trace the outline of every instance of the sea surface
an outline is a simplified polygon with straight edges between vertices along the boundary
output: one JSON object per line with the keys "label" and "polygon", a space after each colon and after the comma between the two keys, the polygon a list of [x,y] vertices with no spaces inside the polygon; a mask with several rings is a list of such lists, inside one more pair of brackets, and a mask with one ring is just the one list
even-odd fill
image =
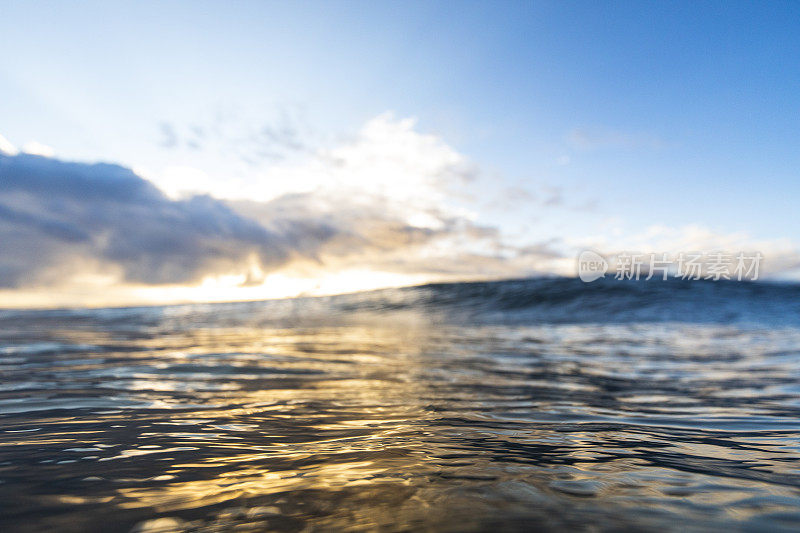
{"label": "sea surface", "polygon": [[800,529],[800,286],[758,283],[581,281],[556,278],[502,282],[434,285],[340,296],[263,302],[88,310],[0,311],[0,531],[623,531],[791,531]]}

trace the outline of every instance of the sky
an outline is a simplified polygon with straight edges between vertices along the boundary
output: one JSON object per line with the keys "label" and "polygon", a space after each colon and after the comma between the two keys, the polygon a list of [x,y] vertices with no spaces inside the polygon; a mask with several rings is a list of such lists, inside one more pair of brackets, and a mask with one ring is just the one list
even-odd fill
{"label": "sky", "polygon": [[800,124],[800,4],[791,2],[83,2],[0,2],[0,306],[108,305],[263,298],[339,292],[450,279],[490,279],[546,274],[571,275],[580,250],[666,252],[699,250],[762,251],[766,278],[797,279],[800,262],[800,227],[795,201],[800,195]]}

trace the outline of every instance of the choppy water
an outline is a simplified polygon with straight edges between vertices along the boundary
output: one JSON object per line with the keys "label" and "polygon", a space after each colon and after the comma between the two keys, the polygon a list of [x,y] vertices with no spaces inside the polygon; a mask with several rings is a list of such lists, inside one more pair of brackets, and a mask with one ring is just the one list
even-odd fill
{"label": "choppy water", "polygon": [[0,312],[0,530],[20,531],[419,530],[794,530],[800,528],[800,294],[797,286],[747,284],[582,282],[556,279],[520,282],[444,285],[321,299],[109,310]]}

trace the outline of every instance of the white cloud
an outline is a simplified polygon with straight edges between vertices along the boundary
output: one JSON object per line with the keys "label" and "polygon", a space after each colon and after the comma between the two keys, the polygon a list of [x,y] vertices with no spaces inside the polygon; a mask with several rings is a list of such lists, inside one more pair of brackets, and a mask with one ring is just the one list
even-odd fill
{"label": "white cloud", "polygon": [[212,176],[198,169],[185,165],[167,167],[161,173],[150,173],[147,177],[172,197],[184,197],[189,194],[204,193],[222,199],[266,202],[288,194],[314,193],[323,196],[329,194],[364,199],[365,204],[372,202],[376,197],[413,211],[410,215],[419,217],[421,211],[448,203],[452,186],[458,186],[475,171],[469,161],[437,136],[416,132],[414,119],[395,119],[391,113],[385,113],[369,121],[349,140],[330,147],[318,148],[305,157],[288,162],[283,161],[255,170],[247,176]]}
{"label": "white cloud", "polygon": [[56,154],[53,148],[49,146],[36,141],[29,141],[23,145],[21,151],[28,154],[37,155],[48,157],[52,157]]}
{"label": "white cloud", "polygon": [[0,154],[13,155],[17,155],[18,151],[16,147],[4,137],[0,134]]}

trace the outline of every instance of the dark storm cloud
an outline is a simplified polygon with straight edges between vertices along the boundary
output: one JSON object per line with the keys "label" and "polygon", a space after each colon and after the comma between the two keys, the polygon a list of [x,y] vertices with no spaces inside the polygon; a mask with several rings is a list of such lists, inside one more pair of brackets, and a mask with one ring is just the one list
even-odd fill
{"label": "dark storm cloud", "polygon": [[254,259],[263,267],[275,267],[288,260],[290,253],[285,242],[281,237],[233,211],[222,203],[207,196],[197,196],[188,200],[176,201],[168,199],[154,186],[127,169],[116,165],[71,163],[34,155],[22,154],[13,156],[0,154],[0,287],[16,287],[45,282],[56,282],[59,276],[71,274],[68,269],[89,263],[119,268],[125,280],[151,284],[193,282],[210,273],[236,272]]}

